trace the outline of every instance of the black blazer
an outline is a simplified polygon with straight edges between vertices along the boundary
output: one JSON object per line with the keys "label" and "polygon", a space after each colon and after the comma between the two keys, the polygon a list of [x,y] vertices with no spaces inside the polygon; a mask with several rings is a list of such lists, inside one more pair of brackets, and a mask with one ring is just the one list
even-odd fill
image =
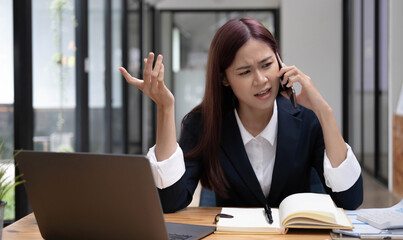
{"label": "black blazer", "polygon": [[[321,126],[315,114],[310,110],[300,106],[296,109],[292,107],[291,102],[280,94],[277,96],[278,124],[277,147],[271,187],[268,197],[265,197],[246,153],[233,110],[223,117],[222,132],[219,154],[220,163],[230,187],[228,191],[229,198],[225,199],[216,194],[216,206],[247,207],[263,207],[267,201],[271,207],[277,207],[284,198],[292,194],[302,192],[310,192],[310,175],[312,167],[316,169],[326,192],[330,195],[337,206],[347,209],[355,209],[362,203],[363,195],[363,185],[361,176],[351,188],[345,191],[335,193],[326,186],[323,174],[324,142]],[[173,212],[186,207],[190,202],[203,170],[203,160],[199,157],[192,159],[185,159],[186,171],[180,180],[168,188],[159,189],[159,193],[164,212]],[[182,131],[179,144],[185,154],[195,147],[201,134],[201,114],[194,113],[187,117],[183,123]]]}

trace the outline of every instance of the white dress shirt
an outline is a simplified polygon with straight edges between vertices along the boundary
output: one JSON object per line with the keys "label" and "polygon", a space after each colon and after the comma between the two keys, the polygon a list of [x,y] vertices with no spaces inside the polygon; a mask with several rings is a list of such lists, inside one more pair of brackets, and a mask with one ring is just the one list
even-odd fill
{"label": "white dress shirt", "polygon": [[273,172],[276,153],[277,137],[278,124],[277,109],[277,105],[275,100],[273,111],[273,114],[271,119],[268,124],[261,133],[254,137],[247,131],[242,123],[236,110],[234,110],[236,118],[245,149],[256,176],[259,182],[263,192],[266,197],[268,196],[270,190]]}
{"label": "white dress shirt", "polygon": [[[234,111],[246,152],[265,196],[267,197],[271,186],[276,151],[278,124],[277,104],[275,100],[272,118],[263,131],[254,138],[245,128],[240,120],[236,110]],[[326,184],[334,192],[339,192],[344,191],[352,187],[359,177],[361,173],[361,168],[350,146],[346,142],[347,150],[347,158],[337,168],[333,168],[327,156],[325,150],[324,157],[324,175]],[[162,161],[158,162],[155,155],[155,146],[149,149],[147,156],[150,160],[156,186],[161,189],[166,188],[174,184],[182,177],[185,172],[184,155],[178,143],[175,153],[167,159]]]}

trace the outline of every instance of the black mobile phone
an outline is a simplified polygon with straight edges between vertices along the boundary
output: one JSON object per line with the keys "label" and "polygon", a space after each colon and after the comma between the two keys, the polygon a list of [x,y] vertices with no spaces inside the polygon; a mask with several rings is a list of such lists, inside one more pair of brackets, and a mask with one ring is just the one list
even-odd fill
{"label": "black mobile phone", "polygon": [[[294,108],[297,108],[296,95],[296,94],[295,90],[293,86],[289,87],[286,86],[288,82],[286,84],[282,84],[283,78],[284,78],[284,74],[280,77],[279,82],[280,80],[280,85],[279,92],[284,91],[286,92],[289,97],[290,100]],[[279,67],[279,71],[282,67],[282,62],[280,57],[278,53],[279,52],[276,52],[276,56]]]}

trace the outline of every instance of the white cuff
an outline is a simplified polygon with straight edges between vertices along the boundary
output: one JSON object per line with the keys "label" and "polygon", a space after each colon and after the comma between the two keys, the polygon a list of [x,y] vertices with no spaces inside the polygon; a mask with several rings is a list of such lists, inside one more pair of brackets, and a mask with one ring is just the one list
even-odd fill
{"label": "white cuff", "polygon": [[333,192],[341,192],[347,190],[352,187],[359,177],[361,173],[361,168],[350,146],[346,142],[347,150],[347,156],[345,160],[337,167],[333,168],[327,155],[325,149],[324,160],[324,174],[326,185],[331,188]]}
{"label": "white cuff", "polygon": [[148,150],[147,156],[150,162],[154,178],[155,183],[157,188],[162,189],[166,188],[172,185],[178,181],[182,177],[185,172],[184,156],[182,150],[178,143],[176,150],[168,159],[161,161],[157,161],[155,153],[155,145]]}

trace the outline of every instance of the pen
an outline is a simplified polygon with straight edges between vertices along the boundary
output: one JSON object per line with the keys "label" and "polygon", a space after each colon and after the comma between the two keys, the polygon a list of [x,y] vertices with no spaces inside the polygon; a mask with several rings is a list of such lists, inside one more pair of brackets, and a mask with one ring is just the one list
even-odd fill
{"label": "pen", "polygon": [[273,222],[272,214],[271,209],[268,205],[269,204],[265,204],[264,210],[265,208],[266,215],[268,219],[269,224],[272,224]]}

